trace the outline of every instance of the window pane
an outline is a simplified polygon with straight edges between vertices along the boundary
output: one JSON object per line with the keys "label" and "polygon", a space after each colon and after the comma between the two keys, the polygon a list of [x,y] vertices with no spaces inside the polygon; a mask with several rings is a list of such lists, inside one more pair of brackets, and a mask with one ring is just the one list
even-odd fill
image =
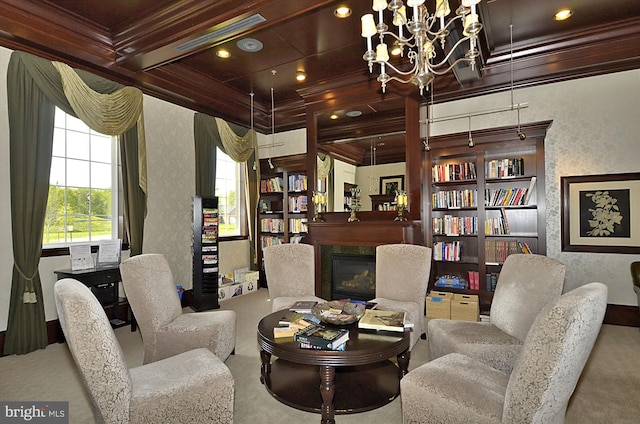
{"label": "window pane", "polygon": [[89,182],[90,174],[90,169],[89,162],[77,160],[69,159],[67,162],[67,185],[74,187],[90,187],[90,180]]}
{"label": "window pane", "polygon": [[[66,128],[67,130],[76,131],[80,131],[88,134],[90,132],[90,128],[81,120],[70,115],[66,115]],[[60,111],[60,113],[65,113],[61,111]]]}
{"label": "window pane", "polygon": [[91,162],[91,187],[96,188],[108,189],[111,188],[112,179],[111,176],[111,168],[112,168],[110,164]]}
{"label": "window pane", "polygon": [[63,156],[63,158],[53,157],[52,159],[50,175],[50,185],[66,186],[65,165],[66,161]]}
{"label": "window pane", "polygon": [[67,131],[66,133],[67,153],[66,151],[67,157],[72,158],[90,160],[90,139],[89,134],[85,133],[81,133],[73,131]]}
{"label": "window pane", "polygon": [[64,157],[66,148],[65,143],[65,134],[64,130],[56,129],[55,128],[53,136],[53,141],[52,156]]}
{"label": "window pane", "polygon": [[217,155],[216,174],[216,195],[219,199],[220,226],[219,224],[220,235],[241,235],[242,228],[240,220],[240,216],[244,216],[244,204],[241,204],[239,194],[241,189],[241,185],[238,179],[240,164],[235,162],[224,153],[218,149]]}
{"label": "window pane", "polygon": [[92,133],[91,138],[91,160],[111,164],[111,154],[112,141],[111,137],[99,135]]}

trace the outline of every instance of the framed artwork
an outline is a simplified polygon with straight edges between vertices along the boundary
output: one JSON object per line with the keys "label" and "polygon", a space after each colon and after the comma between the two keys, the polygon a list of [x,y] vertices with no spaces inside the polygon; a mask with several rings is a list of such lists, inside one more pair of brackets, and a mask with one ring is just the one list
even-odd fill
{"label": "framed artwork", "polygon": [[379,194],[395,194],[395,190],[404,190],[404,175],[398,175],[394,176],[388,176],[380,178],[380,187]]}
{"label": "framed artwork", "polygon": [[625,173],[621,174],[593,175],[561,177],[561,197],[562,251],[573,252],[614,253],[640,254],[640,173]]}

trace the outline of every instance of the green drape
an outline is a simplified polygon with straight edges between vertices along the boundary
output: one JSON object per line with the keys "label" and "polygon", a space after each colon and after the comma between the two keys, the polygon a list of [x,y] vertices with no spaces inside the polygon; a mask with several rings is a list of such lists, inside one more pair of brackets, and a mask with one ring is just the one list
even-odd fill
{"label": "green drape", "polygon": [[[216,160],[217,159],[216,148],[220,148],[223,152],[227,153],[220,135],[215,118],[197,112],[194,116],[194,140],[196,160],[195,171],[196,177],[196,196],[215,196]],[[249,233],[251,242],[250,264],[256,264],[257,223],[257,206],[259,195],[259,168],[257,160],[257,147],[253,149],[253,153],[246,163],[245,183],[247,218],[249,222]],[[237,136],[244,136],[251,130],[235,124],[227,123]]]}
{"label": "green drape", "polygon": [[[14,262],[9,313],[4,348],[4,354],[23,354],[47,346],[47,339],[42,292],[38,267],[42,246],[42,239],[48,194],[55,105],[75,117],[74,111],[64,95],[60,75],[51,62],[23,52],[12,52],[7,73],[7,94],[9,114],[12,235]],[[84,82],[99,93],[111,93],[123,86],[86,72],[76,70]],[[142,229],[133,228],[129,222],[131,241],[136,240],[142,245]],[[29,303],[25,303],[24,292],[35,293],[34,303],[28,295]],[[133,206],[137,215],[145,212],[145,207]],[[125,204],[130,201],[125,186]],[[142,222],[144,218],[135,221]]]}

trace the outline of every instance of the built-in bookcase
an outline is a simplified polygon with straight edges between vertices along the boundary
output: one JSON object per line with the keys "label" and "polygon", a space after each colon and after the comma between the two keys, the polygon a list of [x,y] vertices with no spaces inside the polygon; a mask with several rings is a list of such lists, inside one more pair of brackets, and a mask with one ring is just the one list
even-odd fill
{"label": "built-in bookcase", "polygon": [[[312,198],[307,191],[308,185],[306,169],[302,167],[306,164],[304,155],[299,158],[292,156],[282,160],[275,159],[271,161],[277,165],[272,170],[265,159],[261,161],[260,198],[258,207],[259,243],[258,259],[262,269],[262,250],[267,247],[276,244],[302,241],[307,232],[309,202]],[[264,272],[261,272],[261,282],[265,283]]]}
{"label": "built-in bookcase", "polygon": [[474,147],[468,147],[469,134],[464,133],[433,137],[429,140],[430,150],[425,152],[424,169],[426,194],[425,199],[425,238],[434,251],[430,289],[478,295],[481,301],[481,312],[488,312],[502,264],[510,253],[531,253],[546,254],[544,167],[544,139],[549,121],[521,127],[527,138],[521,141],[514,128],[500,128],[473,133]]}

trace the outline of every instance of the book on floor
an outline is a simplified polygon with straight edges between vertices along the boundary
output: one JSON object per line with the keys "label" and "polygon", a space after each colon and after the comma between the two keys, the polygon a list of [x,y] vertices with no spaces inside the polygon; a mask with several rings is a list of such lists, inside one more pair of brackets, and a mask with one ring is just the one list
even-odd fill
{"label": "book on floor", "polygon": [[401,332],[405,332],[405,312],[380,310],[376,309],[367,309],[358,323],[358,327],[362,329],[381,330],[388,331]]}
{"label": "book on floor", "polygon": [[314,325],[299,330],[294,336],[294,340],[298,341],[302,347],[312,346],[321,349],[336,350],[349,339],[349,332],[347,329],[339,328],[329,328],[318,325]]}

